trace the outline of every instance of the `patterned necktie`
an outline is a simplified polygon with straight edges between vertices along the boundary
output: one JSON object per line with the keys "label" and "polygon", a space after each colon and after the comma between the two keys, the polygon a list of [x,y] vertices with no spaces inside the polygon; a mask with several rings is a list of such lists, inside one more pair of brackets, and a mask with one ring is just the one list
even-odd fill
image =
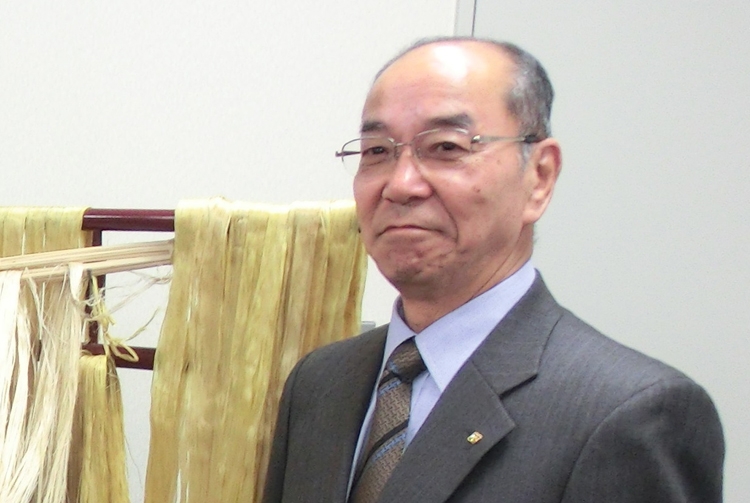
{"label": "patterned necktie", "polygon": [[406,448],[406,432],[409,418],[411,397],[411,383],[426,368],[412,337],[397,347],[387,361],[378,385],[376,403],[367,443],[357,470],[351,494],[350,503],[372,503],[376,501],[385,484]]}

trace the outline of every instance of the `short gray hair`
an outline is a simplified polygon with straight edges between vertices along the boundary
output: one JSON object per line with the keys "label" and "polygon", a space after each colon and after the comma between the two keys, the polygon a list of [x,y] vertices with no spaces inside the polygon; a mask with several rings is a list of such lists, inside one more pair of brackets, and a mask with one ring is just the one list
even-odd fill
{"label": "short gray hair", "polygon": [[[506,106],[510,114],[519,121],[520,129],[519,135],[535,135],[539,140],[551,136],[551,124],[550,119],[554,93],[553,88],[546,71],[538,60],[534,56],[512,43],[490,39],[465,36],[443,36],[420,39],[402,51],[384,65],[376,74],[375,81],[389,67],[396,61],[408,53],[420,47],[437,43],[471,41],[488,44],[495,47],[512,60],[516,67],[515,82],[505,97]],[[522,161],[525,165],[533,145],[524,143],[521,148]]]}

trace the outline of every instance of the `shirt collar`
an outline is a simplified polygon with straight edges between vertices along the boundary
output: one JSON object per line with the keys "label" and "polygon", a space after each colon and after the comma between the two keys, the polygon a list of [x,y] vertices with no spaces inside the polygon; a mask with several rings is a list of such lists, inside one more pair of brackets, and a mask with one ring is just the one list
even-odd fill
{"label": "shirt collar", "polygon": [[385,346],[384,359],[381,365],[381,372],[386,360],[397,346],[410,337],[415,336],[416,343],[428,371],[442,392],[458,371],[494,328],[529,289],[534,280],[536,274],[532,264],[529,260],[516,272],[487,291],[439,319],[417,334],[410,329],[399,314],[400,296],[394,304]]}

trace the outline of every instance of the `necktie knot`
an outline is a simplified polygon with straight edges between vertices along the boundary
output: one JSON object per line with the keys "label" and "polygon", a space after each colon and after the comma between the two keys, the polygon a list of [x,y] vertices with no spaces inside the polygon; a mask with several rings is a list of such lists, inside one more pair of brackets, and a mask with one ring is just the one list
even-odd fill
{"label": "necktie knot", "polygon": [[[413,337],[399,345],[392,353],[386,364],[386,369],[396,376],[403,382],[407,384],[411,383],[416,377],[427,369],[422,359]],[[388,378],[384,374],[383,379]]]}

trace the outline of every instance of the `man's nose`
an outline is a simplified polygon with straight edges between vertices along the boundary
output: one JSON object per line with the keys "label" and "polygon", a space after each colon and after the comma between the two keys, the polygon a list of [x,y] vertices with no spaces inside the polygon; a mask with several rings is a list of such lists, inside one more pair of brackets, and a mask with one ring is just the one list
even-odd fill
{"label": "man's nose", "polygon": [[383,191],[383,197],[397,203],[404,204],[414,199],[427,198],[432,193],[432,189],[430,185],[423,175],[421,162],[413,148],[408,144],[398,146],[395,152],[394,166],[390,174]]}

